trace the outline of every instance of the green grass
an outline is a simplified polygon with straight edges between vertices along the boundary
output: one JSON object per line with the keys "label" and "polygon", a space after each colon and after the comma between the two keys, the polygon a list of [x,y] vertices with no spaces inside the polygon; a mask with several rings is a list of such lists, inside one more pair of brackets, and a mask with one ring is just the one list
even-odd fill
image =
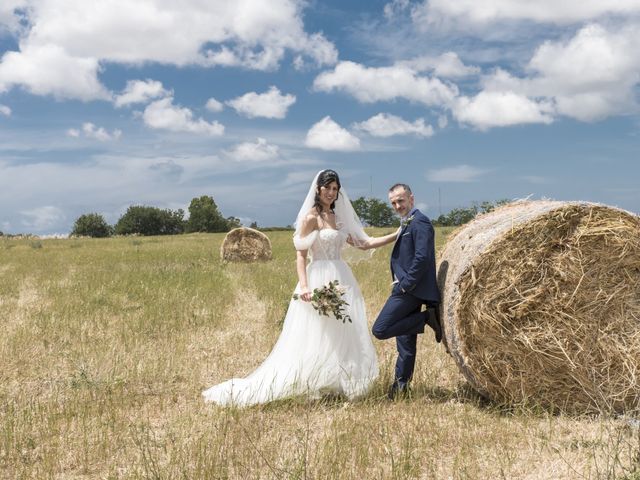
{"label": "green grass", "polygon": [[[384,396],[396,355],[393,341],[375,341],[383,373],[368,396],[357,403],[333,397],[311,402],[300,397],[245,409],[222,408],[202,403],[199,392],[212,384],[253,371],[272,349],[296,281],[291,232],[269,232],[274,254],[273,261],[257,264],[221,264],[218,251],[224,235],[204,234],[171,237],[50,240],[0,239],[0,478],[394,478],[513,479],[616,478],[632,480],[640,479],[640,437],[637,429],[622,419],[557,416],[523,407],[504,408],[481,399],[468,388],[452,360],[429,334],[420,337],[417,368],[412,397],[391,403]],[[363,290],[371,323],[389,294],[389,246],[375,252],[371,259],[352,266]],[[444,232],[438,229],[437,248],[444,243]]]}

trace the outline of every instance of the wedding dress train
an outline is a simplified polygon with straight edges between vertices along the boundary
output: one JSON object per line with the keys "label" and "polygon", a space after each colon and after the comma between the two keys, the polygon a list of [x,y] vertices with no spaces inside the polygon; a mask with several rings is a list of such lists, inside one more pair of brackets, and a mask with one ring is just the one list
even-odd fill
{"label": "wedding dress train", "polygon": [[[321,287],[336,279],[341,285],[348,288],[344,298],[349,304],[345,311],[353,321],[344,323],[332,317],[320,316],[310,303],[291,299],[286,315],[282,331],[272,351],[260,366],[245,378],[235,378],[209,388],[202,393],[205,401],[223,405],[245,406],[267,402],[296,395],[306,395],[312,398],[317,398],[326,393],[341,393],[351,400],[366,393],[378,374],[377,358],[370,336],[364,301],[358,285],[349,267],[340,257],[340,252],[346,241],[346,234],[339,230],[325,229],[315,231],[303,238],[295,237],[296,248],[300,250],[308,249],[311,260],[307,267],[307,281],[310,289]],[[298,284],[294,293],[300,293]]]}

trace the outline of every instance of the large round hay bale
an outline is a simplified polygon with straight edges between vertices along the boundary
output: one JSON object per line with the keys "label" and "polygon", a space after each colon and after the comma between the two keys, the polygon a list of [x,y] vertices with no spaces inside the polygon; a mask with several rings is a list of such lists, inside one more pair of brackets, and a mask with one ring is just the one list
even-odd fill
{"label": "large round hay bale", "polygon": [[231,230],[226,236],[222,243],[220,251],[222,261],[243,262],[264,261],[272,259],[272,252],[270,240],[264,233],[250,228],[242,227]]}
{"label": "large round hay bale", "polygon": [[447,346],[463,374],[477,391],[496,402],[514,404],[537,404],[556,410],[579,412],[636,410],[640,405],[640,216],[614,208],[585,202],[525,201],[511,204],[479,217],[453,234],[442,253],[438,274],[442,297],[442,318]]}

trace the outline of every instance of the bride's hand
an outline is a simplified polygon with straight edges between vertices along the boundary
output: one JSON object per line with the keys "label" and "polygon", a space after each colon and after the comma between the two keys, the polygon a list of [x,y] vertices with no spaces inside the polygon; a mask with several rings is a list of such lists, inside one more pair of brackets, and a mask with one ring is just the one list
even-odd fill
{"label": "bride's hand", "polygon": [[312,297],[312,293],[306,288],[303,288],[302,290],[301,288],[300,299],[306,302],[310,302]]}
{"label": "bride's hand", "polygon": [[346,240],[349,245],[353,247],[357,248],[361,250],[367,250],[367,246],[359,242],[357,243],[353,238],[351,235],[349,235]]}

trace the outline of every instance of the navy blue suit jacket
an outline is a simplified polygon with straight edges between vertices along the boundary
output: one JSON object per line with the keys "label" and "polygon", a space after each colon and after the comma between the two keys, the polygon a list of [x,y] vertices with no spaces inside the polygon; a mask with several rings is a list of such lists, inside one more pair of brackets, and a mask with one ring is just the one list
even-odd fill
{"label": "navy blue suit jacket", "polygon": [[428,217],[421,213],[418,209],[414,208],[410,212],[408,218],[413,218],[401,231],[392,251],[391,258],[391,274],[399,280],[399,284],[393,288],[399,288],[412,295],[428,302],[440,303],[440,295],[437,284],[435,262],[435,248],[434,229]]}

